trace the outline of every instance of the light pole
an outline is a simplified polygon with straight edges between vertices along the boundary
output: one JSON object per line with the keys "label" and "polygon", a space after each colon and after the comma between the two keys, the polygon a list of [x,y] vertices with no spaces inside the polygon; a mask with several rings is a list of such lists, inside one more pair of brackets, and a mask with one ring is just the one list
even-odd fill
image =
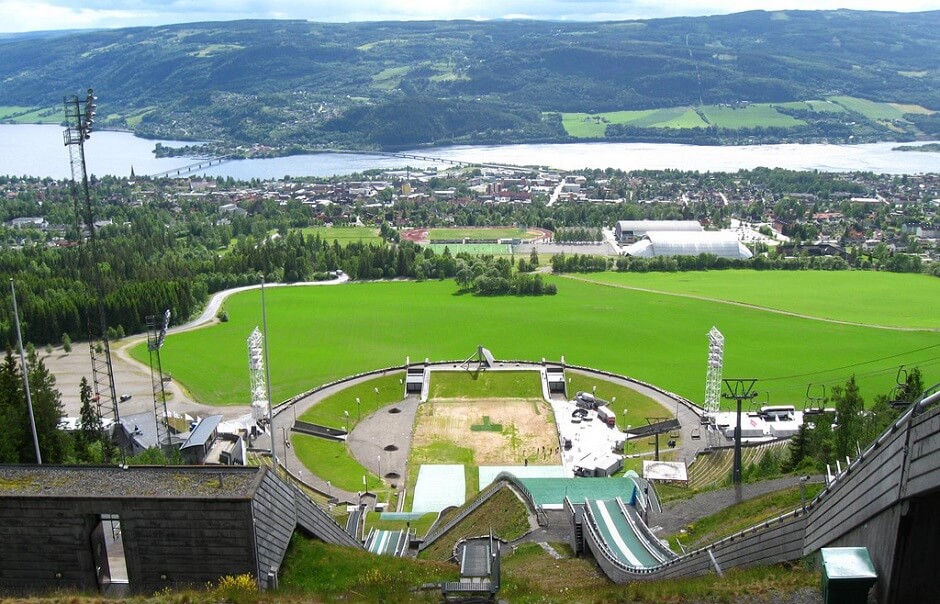
{"label": "light pole", "polygon": [[344,410],[344,429],[347,433],[348,435],[349,429],[349,412],[346,410]]}
{"label": "light pole", "polygon": [[356,402],[357,406],[358,416],[357,422],[362,420],[361,419],[361,402],[359,397],[356,397]]}
{"label": "light pole", "polygon": [[29,373],[26,358],[24,352],[20,327],[19,315],[17,305],[14,279],[10,278],[11,293],[12,299],[18,346],[24,387],[33,442],[36,456],[37,464],[41,465],[42,461],[36,425],[33,408],[29,383]]}
{"label": "light pole", "polygon": [[327,481],[328,491],[328,496],[331,500],[332,498],[332,488],[331,481]]}

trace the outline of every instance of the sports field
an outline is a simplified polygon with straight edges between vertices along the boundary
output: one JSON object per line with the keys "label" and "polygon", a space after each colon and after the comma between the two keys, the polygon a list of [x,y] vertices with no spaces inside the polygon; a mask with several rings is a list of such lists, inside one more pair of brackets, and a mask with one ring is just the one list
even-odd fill
{"label": "sports field", "polygon": [[[725,334],[725,376],[760,377],[759,390],[769,392],[775,404],[802,404],[808,383],[842,384],[854,372],[867,402],[892,387],[898,365],[921,366],[927,383],[935,383],[940,357],[940,335],[936,332],[896,331],[819,321],[726,304],[549,277],[560,288],[557,297],[460,297],[451,281],[362,283],[335,287],[273,288],[266,292],[273,400],[280,401],[317,385],[366,370],[403,363],[407,354],[413,359],[466,359],[483,343],[500,359],[559,359],[563,354],[569,363],[596,367],[641,379],[702,402],[708,330],[715,325]],[[905,310],[914,326],[936,325],[939,281],[928,277],[874,273],[756,273],[740,275],[764,302],[779,299],[779,305],[820,315],[830,308],[842,309],[840,317],[885,322],[892,308]],[[248,404],[246,337],[260,321],[260,293],[256,290],[231,297],[225,304],[230,320],[212,327],[168,336],[162,354],[163,366],[201,402],[213,404]],[[672,274],[674,279],[687,279],[683,286],[709,288],[708,280],[727,278],[730,272]],[[134,356],[146,363],[146,345],[135,347]],[[809,288],[811,283],[827,283],[826,287]],[[878,304],[856,303],[871,298]]]}
{"label": "sports field", "polygon": [[378,229],[367,227],[306,227],[301,230],[305,237],[317,235],[322,239],[331,243],[335,240],[342,246],[355,242],[370,243],[382,243],[383,241],[379,233]]}
{"label": "sports field", "polygon": [[482,228],[435,228],[429,230],[428,237],[431,243],[443,240],[471,240],[510,239],[515,238],[524,240],[539,237],[541,233],[510,227],[484,227]]}

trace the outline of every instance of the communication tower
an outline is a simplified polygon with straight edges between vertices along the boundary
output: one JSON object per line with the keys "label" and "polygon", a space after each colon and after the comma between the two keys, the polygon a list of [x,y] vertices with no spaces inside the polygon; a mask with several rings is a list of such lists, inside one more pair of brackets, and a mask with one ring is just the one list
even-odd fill
{"label": "communication tower", "polygon": [[146,317],[149,355],[151,374],[157,442],[162,447],[168,447],[171,443],[167,409],[166,404],[166,396],[160,351],[164,342],[171,314],[168,308],[162,315],[150,315]]}
{"label": "communication tower", "polygon": [[259,424],[268,418],[269,404],[264,357],[264,339],[260,330],[257,326],[247,339],[249,363],[249,373],[251,397],[251,409],[253,419]]}
{"label": "communication tower", "polygon": [[84,100],[74,96],[64,99],[66,128],[63,134],[64,144],[69,150],[72,179],[71,186],[78,231],[80,237],[83,230],[87,232],[87,244],[82,246],[84,282],[92,284],[97,302],[97,313],[89,309],[87,317],[92,373],[93,396],[102,419],[112,419],[116,422],[120,420],[108,336],[108,328],[104,303],[105,295],[100,269],[100,262],[84,150],[85,141],[90,139],[95,116],[97,98],[90,87]]}
{"label": "communication tower", "polygon": [[708,364],[707,368],[705,400],[704,407],[707,414],[716,414],[720,409],[720,403],[722,388],[722,381],[723,359],[724,337],[714,325],[708,333],[709,343]]}

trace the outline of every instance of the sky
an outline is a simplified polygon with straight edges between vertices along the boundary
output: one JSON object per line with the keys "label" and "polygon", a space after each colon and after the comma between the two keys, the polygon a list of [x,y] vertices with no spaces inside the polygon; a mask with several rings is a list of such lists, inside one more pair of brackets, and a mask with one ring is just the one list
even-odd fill
{"label": "sky", "polygon": [[620,20],[725,14],[750,10],[797,10],[830,9],[885,10],[910,12],[940,9],[940,0],[904,0],[900,2],[884,0],[460,0],[117,0],[0,0],[0,32],[5,33],[66,29],[112,28],[206,21],[244,19],[298,19],[326,22],[397,20],[504,19],[530,19],[576,21]]}

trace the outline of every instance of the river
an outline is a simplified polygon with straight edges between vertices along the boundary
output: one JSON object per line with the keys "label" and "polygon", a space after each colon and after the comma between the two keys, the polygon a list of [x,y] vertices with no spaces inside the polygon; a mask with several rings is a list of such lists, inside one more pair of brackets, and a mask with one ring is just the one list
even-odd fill
{"label": "river", "polygon": [[[674,169],[707,172],[727,172],[762,167],[833,172],[867,171],[890,174],[914,174],[940,171],[940,153],[891,151],[898,143],[889,142],[855,145],[793,144],[714,147],[675,144],[623,143],[535,144],[428,148],[404,152],[459,161],[534,165],[566,170],[613,167],[628,170],[651,169]],[[247,180],[252,178],[269,179],[287,176],[321,176],[344,175],[371,169],[424,168],[435,163],[367,154],[324,154],[232,161],[202,169],[195,173]],[[62,179],[71,177],[68,153],[62,142],[62,127],[53,125],[0,125],[0,175],[49,177]],[[138,176],[178,170],[195,162],[193,158],[155,158],[152,151],[156,141],[138,138],[127,132],[96,131],[85,145],[89,174],[129,175],[132,167]],[[179,146],[186,143],[161,139],[165,146]]]}

